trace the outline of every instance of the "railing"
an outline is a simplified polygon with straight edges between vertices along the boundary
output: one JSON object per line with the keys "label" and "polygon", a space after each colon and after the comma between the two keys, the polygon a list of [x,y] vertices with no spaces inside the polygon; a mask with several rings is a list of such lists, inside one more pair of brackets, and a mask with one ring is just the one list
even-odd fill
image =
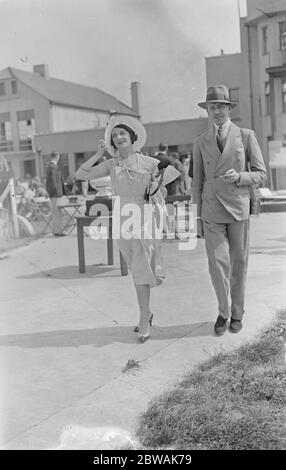
{"label": "railing", "polygon": [[13,178],[10,178],[8,183],[2,194],[0,196],[0,206],[1,208],[3,203],[6,199],[10,199],[10,203],[12,220],[14,235],[17,239],[19,236],[19,226],[17,216],[16,198],[15,195],[14,182]]}

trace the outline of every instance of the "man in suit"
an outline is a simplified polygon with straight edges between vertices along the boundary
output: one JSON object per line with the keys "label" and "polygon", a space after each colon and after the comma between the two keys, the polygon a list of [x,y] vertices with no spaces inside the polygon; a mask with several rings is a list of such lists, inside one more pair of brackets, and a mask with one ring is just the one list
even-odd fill
{"label": "man in suit", "polygon": [[212,125],[209,130],[195,139],[194,147],[193,203],[197,205],[197,229],[198,237],[205,238],[205,243],[208,260],[210,276],[214,287],[218,302],[218,315],[214,328],[216,334],[221,335],[226,331],[227,321],[230,316],[230,331],[236,333],[241,330],[244,311],[244,302],[249,246],[250,186],[262,184],[267,175],[261,151],[254,132],[248,129],[241,129],[230,121],[230,111],[237,103],[231,101],[228,88],[222,85],[208,87],[206,101],[197,104],[207,111]]}
{"label": "man in suit", "polygon": [[160,170],[168,166],[168,165],[172,165],[172,160],[168,155],[168,145],[164,143],[161,142],[159,145],[158,149],[159,151],[153,157],[161,161],[160,162],[158,165],[158,169]]}
{"label": "man in suit", "polygon": [[52,152],[50,161],[48,165],[47,170],[46,188],[52,203],[52,229],[54,236],[64,236],[62,229],[62,214],[61,210],[58,206],[58,200],[65,194],[65,190],[64,181],[60,169],[58,165],[60,157],[60,154],[57,152]]}

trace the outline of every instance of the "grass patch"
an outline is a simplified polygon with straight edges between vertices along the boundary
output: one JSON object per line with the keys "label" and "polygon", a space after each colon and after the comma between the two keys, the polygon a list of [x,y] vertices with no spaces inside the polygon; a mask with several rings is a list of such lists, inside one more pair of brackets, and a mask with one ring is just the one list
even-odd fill
{"label": "grass patch", "polygon": [[154,400],[144,414],[140,416],[137,434],[141,446],[151,449],[161,449],[165,448],[192,450],[286,450],[286,375],[285,352],[286,328],[286,309],[278,313],[276,322],[255,341],[246,344],[231,353],[220,353],[200,365],[183,379],[175,388]]}

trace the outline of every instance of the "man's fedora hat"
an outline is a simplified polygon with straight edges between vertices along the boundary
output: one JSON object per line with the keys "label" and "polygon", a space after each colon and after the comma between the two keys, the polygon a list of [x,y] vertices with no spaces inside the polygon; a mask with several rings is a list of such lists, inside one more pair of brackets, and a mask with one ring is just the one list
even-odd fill
{"label": "man's fedora hat", "polygon": [[232,101],[231,100],[229,91],[227,87],[223,85],[215,85],[217,86],[212,86],[208,88],[207,93],[206,100],[203,102],[198,103],[198,107],[199,106],[204,109],[207,109],[207,103],[221,103],[228,104],[232,107],[234,107],[239,103]]}
{"label": "man's fedora hat", "polygon": [[134,118],[130,116],[120,115],[115,115],[117,116],[112,116],[106,128],[105,133],[105,142],[108,152],[112,156],[117,156],[120,152],[114,148],[111,143],[111,135],[113,128],[119,125],[123,124],[127,126],[133,130],[137,136],[137,140],[133,144],[133,149],[138,152],[145,144],[147,137],[145,129],[138,119]]}

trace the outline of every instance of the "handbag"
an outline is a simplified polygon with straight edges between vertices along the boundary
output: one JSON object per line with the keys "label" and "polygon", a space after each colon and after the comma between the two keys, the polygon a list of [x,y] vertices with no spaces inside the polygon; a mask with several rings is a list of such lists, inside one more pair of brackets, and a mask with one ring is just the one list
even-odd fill
{"label": "handbag", "polygon": [[[258,185],[252,185],[247,189],[249,189],[250,199],[250,212],[249,210],[250,215],[260,216],[260,200],[256,193],[256,187],[258,187]],[[241,135],[242,140],[245,152],[246,161],[245,163],[246,169],[249,173],[251,171],[249,158],[248,160],[247,155],[247,149],[245,143],[242,129],[240,129]]]}
{"label": "handbag", "polygon": [[[150,188],[145,189],[144,199],[149,202],[149,198],[155,195],[160,188],[162,184],[165,186],[171,182],[175,180],[180,176],[181,176],[181,172],[179,171],[171,165],[167,165],[169,166],[162,168],[157,175],[158,176],[159,174],[159,179],[157,180],[158,184],[155,190],[151,193],[150,192]],[[162,197],[165,198],[165,196]]]}
{"label": "handbag", "polygon": [[162,185],[164,173],[165,172],[165,168],[161,170],[161,173],[159,178],[157,187],[151,194],[150,189],[151,188],[146,188],[144,195],[144,201],[145,199],[148,203],[149,201],[151,196],[154,196],[160,188],[161,184]]}

